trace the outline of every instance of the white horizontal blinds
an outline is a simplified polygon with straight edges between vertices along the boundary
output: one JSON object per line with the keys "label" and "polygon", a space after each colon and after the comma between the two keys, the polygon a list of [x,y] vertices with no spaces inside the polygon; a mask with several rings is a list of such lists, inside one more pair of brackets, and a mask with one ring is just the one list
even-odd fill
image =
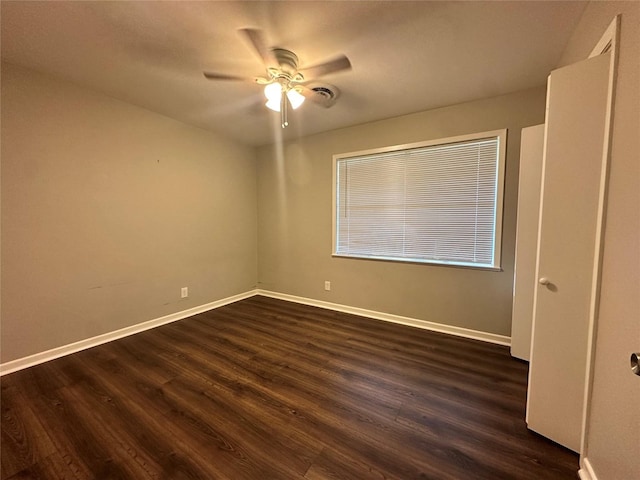
{"label": "white horizontal blinds", "polygon": [[495,237],[499,147],[498,137],[338,159],[337,236],[337,254],[432,261],[490,266],[494,266],[494,243]]}
{"label": "white horizontal blinds", "polygon": [[403,257],[404,229],[405,176],[405,152],[392,152],[375,156],[357,157],[340,161],[338,167],[340,182],[339,190],[341,194],[338,200],[338,220],[339,226],[338,253],[346,253],[355,255]]}

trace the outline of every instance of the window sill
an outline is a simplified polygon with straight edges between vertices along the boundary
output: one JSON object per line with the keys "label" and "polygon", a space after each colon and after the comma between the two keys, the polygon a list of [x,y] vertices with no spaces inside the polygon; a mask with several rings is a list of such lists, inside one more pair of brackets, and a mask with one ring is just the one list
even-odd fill
{"label": "window sill", "polygon": [[472,263],[446,261],[413,259],[407,258],[402,258],[378,256],[358,255],[333,253],[331,257],[338,258],[361,260],[368,260],[401,263],[435,266],[450,267],[485,271],[502,272],[502,268],[497,266],[470,264]]}

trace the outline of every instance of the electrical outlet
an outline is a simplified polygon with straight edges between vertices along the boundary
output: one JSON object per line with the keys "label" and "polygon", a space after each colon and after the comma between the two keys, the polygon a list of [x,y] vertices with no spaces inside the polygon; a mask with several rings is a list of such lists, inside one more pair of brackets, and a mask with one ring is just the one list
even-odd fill
{"label": "electrical outlet", "polygon": [[330,291],[331,289],[331,282],[329,281],[325,281],[324,283],[324,287],[325,291]]}
{"label": "electrical outlet", "polygon": [[188,296],[188,287],[182,287],[181,290],[181,298],[187,298]]}

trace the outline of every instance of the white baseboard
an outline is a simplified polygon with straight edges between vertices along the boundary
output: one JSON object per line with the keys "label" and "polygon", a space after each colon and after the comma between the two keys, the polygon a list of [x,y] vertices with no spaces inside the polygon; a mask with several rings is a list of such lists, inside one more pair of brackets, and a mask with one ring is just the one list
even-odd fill
{"label": "white baseboard", "polygon": [[261,295],[293,302],[366,317],[419,328],[506,346],[510,346],[510,337],[406,317],[354,307],[260,289],[255,289],[246,292],[151,320],[52,349],[8,362],[0,364],[0,376],[11,373],[67,355],[163,325],[173,322],[257,295]]}
{"label": "white baseboard", "polygon": [[86,339],[25,357],[5,363],[0,364],[0,376],[14,372],[64,356],[118,339],[173,322],[251,297],[256,295],[256,289],[195,307],[134,325]]}
{"label": "white baseboard", "polygon": [[510,337],[506,336],[453,326],[380,312],[339,304],[265,290],[257,289],[256,294],[283,300],[294,302],[357,315],[423,329],[482,341],[495,344],[510,346],[511,342]]}
{"label": "white baseboard", "polygon": [[593,469],[588,458],[585,457],[580,460],[581,467],[578,473],[580,480],[597,480],[597,477]]}

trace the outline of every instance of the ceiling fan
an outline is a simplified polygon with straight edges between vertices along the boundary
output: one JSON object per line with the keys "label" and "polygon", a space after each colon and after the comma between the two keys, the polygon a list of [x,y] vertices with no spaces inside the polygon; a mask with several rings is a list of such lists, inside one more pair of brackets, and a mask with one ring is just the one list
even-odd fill
{"label": "ceiling fan", "polygon": [[288,107],[296,109],[307,99],[327,109],[335,103],[335,92],[325,87],[311,87],[310,80],[329,74],[350,69],[351,65],[349,60],[346,56],[341,54],[326,62],[309,67],[298,69],[298,57],[291,51],[280,48],[268,48],[260,29],[245,28],[239,30],[250,42],[264,63],[267,75],[249,78],[226,74],[204,71],[204,76],[211,80],[234,80],[247,81],[261,85],[265,85],[264,93],[267,98],[266,106],[275,111],[280,112],[282,129],[288,125],[287,114]]}

